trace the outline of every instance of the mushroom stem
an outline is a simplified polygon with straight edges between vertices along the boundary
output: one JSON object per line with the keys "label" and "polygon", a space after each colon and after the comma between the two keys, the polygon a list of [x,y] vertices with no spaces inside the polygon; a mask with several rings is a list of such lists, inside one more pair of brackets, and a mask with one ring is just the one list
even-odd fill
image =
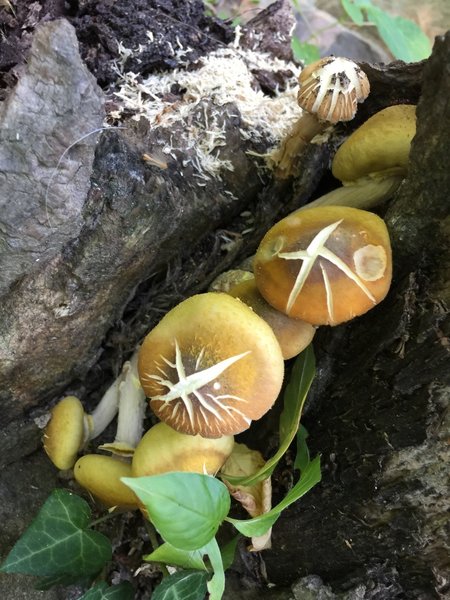
{"label": "mushroom stem", "polygon": [[139,380],[137,369],[137,364],[138,352],[136,351],[133,355],[130,360],[125,363],[122,370],[122,379],[119,383],[118,393],[119,397],[119,401],[117,428],[116,434],[114,442],[101,445],[100,448],[122,456],[132,456],[135,448],[142,437],[143,431],[143,424],[146,402],[146,397]]}
{"label": "mushroom stem", "polygon": [[281,142],[280,146],[276,148],[268,155],[267,160],[269,167],[273,169],[274,176],[280,179],[286,179],[295,174],[295,160],[302,152],[314,137],[324,131],[330,124],[320,120],[314,115],[304,112],[304,114],[298,119],[289,133]]}
{"label": "mushroom stem", "polygon": [[118,411],[119,399],[119,386],[123,377],[123,371],[106,391],[99,403],[92,413],[84,415],[84,443],[99,436],[115,417]]}
{"label": "mushroom stem", "polygon": [[320,206],[343,206],[367,210],[372,209],[390,198],[397,190],[404,178],[404,175],[394,174],[388,177],[382,178],[372,178],[368,177],[338,188],[324,195],[302,207],[300,210],[312,208]]}

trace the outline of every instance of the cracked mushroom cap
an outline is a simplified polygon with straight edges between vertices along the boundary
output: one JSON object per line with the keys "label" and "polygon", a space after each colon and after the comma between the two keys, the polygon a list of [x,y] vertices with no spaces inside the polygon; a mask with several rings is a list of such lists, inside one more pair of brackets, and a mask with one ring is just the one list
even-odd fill
{"label": "cracked mushroom cap", "polygon": [[255,313],[265,320],[271,327],[280,345],[284,360],[287,360],[296,356],[308,346],[314,337],[316,329],[314,326],[299,319],[294,319],[270,305],[263,297],[259,291],[254,276],[232,287],[228,293],[232,296],[238,298],[253,309]]}
{"label": "cracked mushroom cap", "polygon": [[319,119],[334,124],[338,122],[352,120],[356,113],[357,104],[364,101],[370,92],[370,86],[367,76],[358,65],[349,59],[331,56],[323,58],[316,62],[309,65],[303,69],[299,77],[299,90],[297,98],[299,106]]}
{"label": "cracked mushroom cap", "polygon": [[260,418],[270,409],[279,394],[284,374],[284,362],[279,344],[269,325],[242,302],[226,294],[211,292],[190,297],[172,309],[146,337],[140,349],[138,367],[141,384],[150,401],[151,408],[158,417],[179,432],[213,438],[240,433],[249,427],[252,421]]}
{"label": "cracked mushroom cap", "polygon": [[121,481],[121,477],[132,477],[131,464],[114,457],[102,455],[90,454],[82,457],[77,461],[74,467],[74,476],[76,480],[83,488],[87,490],[104,505],[107,507],[120,507],[129,510],[133,510],[138,508],[138,501],[132,490]]}
{"label": "cracked mushroom cap", "polygon": [[366,312],[383,300],[389,289],[392,271],[392,262],[389,235],[384,221],[373,213],[357,209],[337,206],[326,206],[299,210],[279,222],[267,232],[258,249],[255,259],[255,277],[260,292],[271,305],[292,317],[304,320],[315,325],[336,325]]}
{"label": "cracked mushroom cap", "polygon": [[416,132],[416,105],[395,105],[386,108],[373,115],[348,137],[335,154],[332,165],[332,171],[334,176],[345,184],[368,176],[373,177],[396,173],[405,174],[408,165],[411,142]]}
{"label": "cracked mushroom cap", "polygon": [[72,468],[76,461],[78,453],[83,444],[84,438],[84,409],[80,400],[73,396],[67,396],[60,401],[51,411],[51,418],[44,431],[43,442],[44,449],[52,462],[58,469],[65,470]]}
{"label": "cracked mushroom cap", "polygon": [[205,438],[199,435],[194,436],[181,433],[176,431],[165,423],[158,423],[145,434],[135,450],[132,462],[132,475],[136,477],[160,474],[173,471],[194,472],[215,475],[226,461],[231,454],[234,446],[234,436],[223,436],[219,438],[211,439]]}

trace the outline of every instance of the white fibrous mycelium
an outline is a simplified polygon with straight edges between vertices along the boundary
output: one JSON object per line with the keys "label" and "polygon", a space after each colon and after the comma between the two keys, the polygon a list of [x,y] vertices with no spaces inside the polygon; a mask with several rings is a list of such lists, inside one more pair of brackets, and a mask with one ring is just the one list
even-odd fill
{"label": "white fibrous mycelium", "polygon": [[[191,165],[200,186],[212,178],[219,179],[223,170],[234,170],[231,161],[221,158],[220,148],[226,145],[224,111],[235,107],[239,124],[239,132],[242,140],[263,141],[275,146],[298,118],[299,112],[295,99],[298,87],[297,80],[300,69],[295,64],[274,58],[268,54],[239,48],[235,45],[219,49],[202,58],[198,69],[176,69],[172,72],[154,73],[142,79],[138,74],[123,71],[123,64],[130,54],[137,55],[143,51],[142,47],[132,50],[119,46],[120,59],[116,66],[122,82],[116,95],[124,105],[120,110],[133,111],[135,120],[145,116],[153,129],[171,129],[178,123],[177,134],[161,146],[160,153],[169,161],[183,156],[183,167]],[[292,74],[286,80],[286,90],[270,96],[259,90],[252,72],[256,69]],[[190,65],[188,59],[190,48],[174,47],[174,57],[183,64]],[[175,95],[173,89],[183,90]],[[120,118],[120,111],[112,115]]]}
{"label": "white fibrous mycelium", "polygon": [[[162,355],[163,365],[156,367],[161,374],[143,374],[142,379],[152,380],[169,390],[163,394],[150,396],[152,401],[161,401],[165,404],[160,408],[161,412],[170,410],[172,423],[182,425],[187,416],[191,426],[195,426],[195,420],[199,421],[201,416],[207,426],[212,417],[222,422],[226,418],[242,420],[249,425],[251,421],[244,413],[234,406],[225,403],[229,400],[246,403],[246,400],[236,395],[215,393],[220,391],[222,385],[218,379],[229,367],[249,354],[249,351],[225,359],[205,369],[199,370],[203,356],[203,349],[198,356],[192,373],[187,374],[178,342],[175,339],[175,364]],[[165,370],[167,366],[175,370],[177,381],[173,382]]]}

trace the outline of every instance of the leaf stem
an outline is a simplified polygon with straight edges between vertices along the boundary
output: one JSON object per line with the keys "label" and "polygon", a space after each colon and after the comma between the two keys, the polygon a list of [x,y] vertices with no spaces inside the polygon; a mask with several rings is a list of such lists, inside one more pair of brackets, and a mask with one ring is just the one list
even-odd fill
{"label": "leaf stem", "polygon": [[96,526],[117,516],[123,513],[115,512],[109,512],[108,514],[104,515],[104,516],[92,521],[87,527],[92,528]]}
{"label": "leaf stem", "polygon": [[[160,545],[157,539],[156,531],[152,523],[148,520],[144,518],[144,523],[153,551],[155,551]],[[166,566],[161,562],[156,563],[159,567],[164,577],[169,576],[170,574]]]}

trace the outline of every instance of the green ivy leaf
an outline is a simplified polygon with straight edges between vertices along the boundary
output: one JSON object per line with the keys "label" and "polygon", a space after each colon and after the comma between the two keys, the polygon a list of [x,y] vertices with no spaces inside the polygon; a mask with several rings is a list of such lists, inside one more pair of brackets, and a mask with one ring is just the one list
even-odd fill
{"label": "green ivy leaf", "polygon": [[90,507],[83,499],[63,489],[57,489],[52,492],[29,527],[15,545],[2,565],[0,571],[8,573],[22,573],[42,576],[57,582],[74,582],[97,574],[111,558],[112,552],[110,541],[100,533],[87,530],[91,515]]}
{"label": "green ivy leaf", "polygon": [[280,431],[280,445],[278,450],[274,456],[266,462],[264,466],[253,475],[244,477],[235,477],[229,476],[225,473],[221,474],[222,477],[234,485],[252,485],[270,476],[295,437],[297,432],[303,407],[311,384],[315,374],[315,359],[313,349],[310,344],[297,358],[292,369],[290,381],[286,387],[284,394],[284,407],[280,417],[279,429]]}
{"label": "green ivy leaf", "polygon": [[311,44],[307,42],[303,42],[298,38],[294,36],[291,40],[291,46],[293,54],[295,59],[302,62],[307,65],[316,61],[320,59],[320,55],[319,48],[315,45]]}
{"label": "green ivy leaf", "polygon": [[178,566],[187,569],[207,570],[203,558],[205,552],[202,547],[201,549],[190,551],[178,549],[166,542],[160,546],[150,554],[143,557],[144,560],[150,562],[158,562],[167,565]]}
{"label": "green ivy leaf", "polygon": [[83,577],[79,574],[75,575],[69,574],[63,574],[61,575],[56,575],[48,577],[41,577],[38,582],[35,586],[35,589],[42,591],[48,590],[56,586],[67,586],[76,583],[88,588],[92,581],[92,575]]}
{"label": "green ivy leaf", "polygon": [[252,519],[242,520],[227,518],[226,521],[232,523],[239,532],[248,537],[258,536],[262,535],[276,522],[282,511],[305,494],[321,480],[320,457],[318,456],[312,461],[311,461],[303,472],[300,479],[279,504],[270,511]]}
{"label": "green ivy leaf", "polygon": [[152,600],[204,600],[207,592],[207,573],[200,571],[182,571],[164,578],[160,585],[156,587],[152,594]]}
{"label": "green ivy leaf", "polygon": [[392,16],[375,6],[368,6],[366,9],[369,20],[376,24],[379,34],[390,50],[395,58],[408,62],[415,62],[427,58],[431,53],[431,44],[429,39],[416,23],[402,17]]}
{"label": "green ivy leaf", "polygon": [[101,582],[93,587],[78,600],[134,600],[134,591],[132,585],[127,582],[120,583],[119,585],[109,587],[105,582]]}
{"label": "green ivy leaf", "polygon": [[230,506],[230,499],[228,491],[225,485],[214,477],[197,473],[179,472],[171,472],[166,474],[135,478],[122,478],[122,481],[132,489],[145,506],[153,523],[163,538],[174,547],[184,550],[194,550],[204,547],[215,535],[219,526],[228,513]]}

